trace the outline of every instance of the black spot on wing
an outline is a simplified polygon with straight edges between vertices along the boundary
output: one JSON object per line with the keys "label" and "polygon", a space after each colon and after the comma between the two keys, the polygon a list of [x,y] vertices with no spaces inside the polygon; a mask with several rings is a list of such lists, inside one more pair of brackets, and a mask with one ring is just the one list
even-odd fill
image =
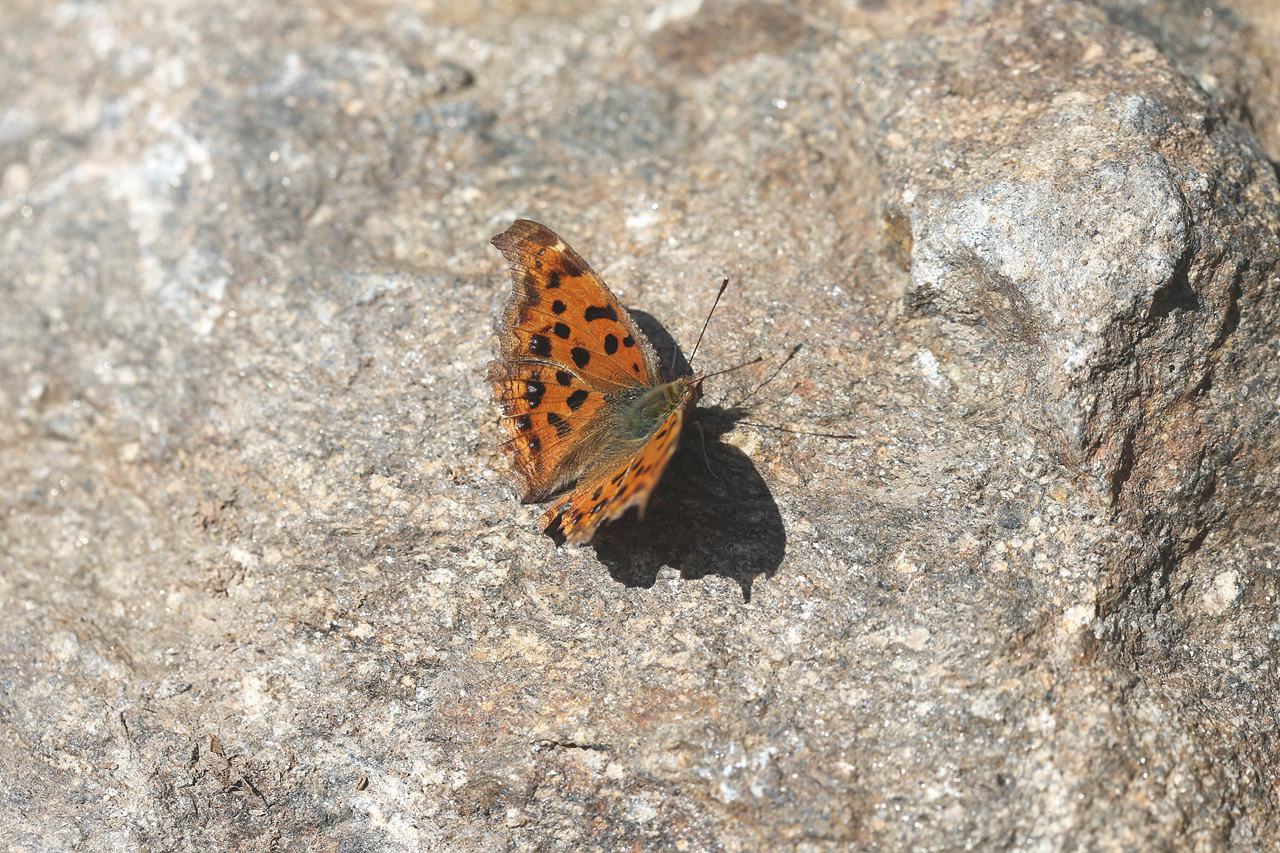
{"label": "black spot on wing", "polygon": [[605,335],[604,344],[605,351],[608,355],[612,355],[616,353],[619,346],[619,342],[616,336],[612,334]]}
{"label": "black spot on wing", "polygon": [[555,376],[557,383],[562,386],[567,387],[571,386],[573,376],[570,372],[563,370],[557,370]]}
{"label": "black spot on wing", "polygon": [[564,323],[560,322],[555,324],[553,330],[555,335],[563,339],[568,339],[571,332],[570,327]]}
{"label": "black spot on wing", "polygon": [[558,270],[552,272],[549,276],[547,282],[547,289],[555,289],[561,287],[561,274]]}
{"label": "black spot on wing", "polygon": [[584,319],[589,322],[599,319],[605,319],[617,322],[618,318],[617,314],[612,305],[606,305],[602,307],[594,306],[589,306],[584,312]]}
{"label": "black spot on wing", "polygon": [[544,358],[551,356],[551,343],[549,339],[543,335],[537,334],[530,335],[528,346],[530,353]]}
{"label": "black spot on wing", "polygon": [[540,404],[545,393],[545,385],[541,382],[534,379],[526,380],[526,391],[525,398],[528,402],[531,408],[537,408]]}
{"label": "black spot on wing", "polygon": [[536,278],[528,274],[520,275],[521,290],[528,306],[535,308],[541,304],[542,296]]}
{"label": "black spot on wing", "polygon": [[634,346],[635,342],[634,338],[630,335],[629,335],[623,339],[622,343],[624,347],[630,348]]}
{"label": "black spot on wing", "polygon": [[574,347],[571,351],[570,355],[575,364],[580,368],[585,368],[590,361],[591,355],[589,351],[581,347]]}
{"label": "black spot on wing", "polygon": [[577,411],[585,402],[589,396],[589,391],[580,389],[570,394],[567,400],[567,404],[572,411]]}
{"label": "black spot on wing", "polygon": [[551,309],[554,314],[559,315],[563,313],[567,308],[566,304],[560,300],[553,301]]}
{"label": "black spot on wing", "polygon": [[559,415],[554,412],[549,412],[546,417],[548,425],[553,426],[556,430],[558,435],[563,438],[572,432],[572,426]]}
{"label": "black spot on wing", "polygon": [[516,417],[514,421],[516,428],[521,432],[526,432],[532,428],[532,420],[528,414],[523,414]]}

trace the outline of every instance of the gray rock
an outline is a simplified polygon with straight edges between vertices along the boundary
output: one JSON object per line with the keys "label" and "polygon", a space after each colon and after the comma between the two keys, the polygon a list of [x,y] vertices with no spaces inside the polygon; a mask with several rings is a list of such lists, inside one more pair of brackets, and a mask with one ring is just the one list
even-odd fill
{"label": "gray rock", "polygon": [[[16,850],[786,850],[911,849],[1272,850],[1280,836],[1275,784],[1280,382],[1278,373],[1276,13],[1263,5],[970,3],[954,6],[707,0],[646,7],[578,3],[339,8],[127,3],[7,8],[0,55],[0,361],[0,846]],[[589,548],[558,548],[511,492],[484,367],[495,351],[489,328],[511,285],[488,237],[525,215],[553,226],[606,278],[664,355],[690,347],[721,277],[733,279],[696,361],[706,371],[765,355],[765,363],[716,377],[645,517],[608,525]]]}

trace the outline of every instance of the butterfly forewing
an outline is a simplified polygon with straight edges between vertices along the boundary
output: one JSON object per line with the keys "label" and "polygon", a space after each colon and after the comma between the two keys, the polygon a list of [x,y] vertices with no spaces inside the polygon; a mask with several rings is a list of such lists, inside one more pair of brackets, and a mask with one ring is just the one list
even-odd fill
{"label": "butterfly forewing", "polygon": [[517,220],[511,227],[491,240],[510,263],[514,287],[512,297],[497,327],[504,360],[542,359],[567,368],[601,390],[657,384],[660,380],[659,365],[652,347],[610,290],[581,257],[548,228],[530,220]]}

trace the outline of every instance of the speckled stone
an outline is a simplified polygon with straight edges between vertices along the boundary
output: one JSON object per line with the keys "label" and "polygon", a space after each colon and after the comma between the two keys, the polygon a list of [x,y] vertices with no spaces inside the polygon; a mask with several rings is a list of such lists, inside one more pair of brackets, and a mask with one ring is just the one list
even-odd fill
{"label": "speckled stone", "polygon": [[[1280,842],[1278,787],[1280,511],[1280,192],[1280,17],[1270,3],[862,3],[714,0],[626,3],[233,4],[129,1],[6,5],[0,22],[0,759],[0,847],[17,851],[419,851],[1274,850]],[[590,547],[562,547],[534,527],[542,508],[517,502],[484,372],[509,279],[489,239],[522,215],[561,233],[607,280],[663,355],[690,348],[721,278],[733,279],[697,357],[702,370],[765,360],[714,379],[647,514],[604,527]]]}

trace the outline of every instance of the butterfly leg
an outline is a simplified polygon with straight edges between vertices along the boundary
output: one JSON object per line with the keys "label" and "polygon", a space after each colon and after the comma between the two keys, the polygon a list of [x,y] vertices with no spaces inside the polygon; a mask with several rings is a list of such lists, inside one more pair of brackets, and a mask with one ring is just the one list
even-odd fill
{"label": "butterfly leg", "polygon": [[701,421],[694,421],[694,424],[697,428],[699,435],[704,460],[704,464],[710,476],[716,479],[720,479],[710,464],[705,441],[705,431]]}

